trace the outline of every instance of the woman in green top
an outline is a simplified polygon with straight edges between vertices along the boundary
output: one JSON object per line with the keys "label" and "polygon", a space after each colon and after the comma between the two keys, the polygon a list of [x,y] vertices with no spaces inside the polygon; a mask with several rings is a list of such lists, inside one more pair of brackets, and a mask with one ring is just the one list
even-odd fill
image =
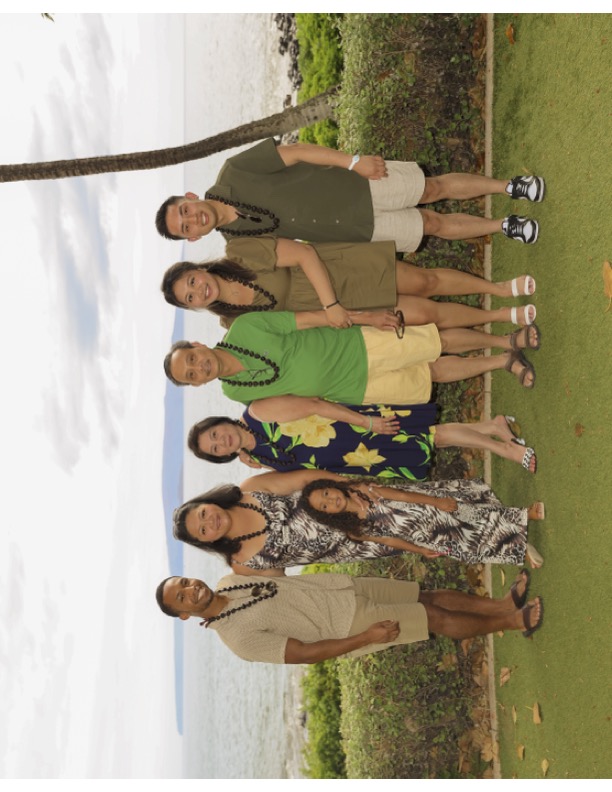
{"label": "woman in green top", "polygon": [[[249,314],[236,318],[224,339],[212,349],[201,344],[181,341],[173,345],[164,362],[165,373],[175,384],[198,386],[219,378],[226,397],[248,405],[255,400],[287,395],[314,397],[350,404],[378,403],[386,400],[395,404],[418,404],[430,401],[432,382],[452,382],[502,368],[514,373],[525,387],[532,388],[536,379],[534,369],[520,351],[509,351],[512,344],[527,345],[529,328],[525,328],[516,335],[498,337],[468,329],[437,330],[434,325],[407,328],[403,338],[372,328],[352,327],[342,331],[326,327],[302,328],[300,316],[286,311],[269,315]],[[440,357],[441,353],[458,353],[493,347],[505,349],[507,353],[488,357],[461,357],[450,354]]]}
{"label": "woman in green top", "polygon": [[355,311],[361,312],[359,323],[383,327],[385,318],[377,309],[399,309],[406,324],[415,325],[432,323],[443,329],[474,326],[497,321],[525,325],[535,321],[535,307],[531,305],[487,311],[461,304],[431,301],[427,297],[486,293],[502,297],[534,294],[536,281],[526,275],[507,282],[493,283],[470,274],[450,269],[424,269],[397,260],[394,242],[358,243],[324,243],[314,246],[286,239],[260,237],[232,239],[227,246],[227,258],[203,264],[180,262],[169,268],[164,276],[161,288],[166,300],[172,305],[195,310],[207,309],[227,319],[252,311],[317,311],[325,316],[325,323],[336,328],[346,327],[355,321]]}

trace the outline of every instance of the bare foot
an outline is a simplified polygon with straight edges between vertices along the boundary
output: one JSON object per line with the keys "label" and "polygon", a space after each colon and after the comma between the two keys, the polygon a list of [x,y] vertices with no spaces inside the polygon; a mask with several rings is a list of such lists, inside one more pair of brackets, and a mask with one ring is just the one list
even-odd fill
{"label": "bare foot", "polygon": [[[510,460],[522,465],[525,454],[530,455],[528,453],[529,449],[512,441],[504,443],[505,457]],[[529,473],[535,474],[537,467],[537,458],[534,452],[529,459],[527,469]]]}
{"label": "bare foot", "polygon": [[[535,281],[530,275],[523,275],[514,279],[516,286],[516,290],[519,295],[530,295],[534,293],[536,285]],[[510,281],[499,282],[495,285],[503,289],[503,293],[499,296],[513,296],[512,286],[513,280],[508,280]]]}
{"label": "bare foot", "polygon": [[[501,440],[507,442],[511,441],[516,437],[520,436],[521,431],[519,426],[510,416],[498,415],[492,420],[496,427],[496,435]],[[515,430],[518,434],[515,435],[510,428],[510,423],[514,426]]]}
{"label": "bare foot", "polygon": [[543,502],[534,502],[530,507],[528,511],[528,518],[531,520],[541,520],[545,519],[545,506]]}
{"label": "bare foot", "polygon": [[516,349],[532,349],[536,350],[540,348],[541,337],[539,327],[535,324],[530,324],[522,327],[522,328],[507,336],[511,348]]}
{"label": "bare foot", "polygon": [[543,616],[543,605],[542,598],[539,596],[534,599],[529,601],[522,610],[517,613],[521,622],[517,625],[517,629],[523,629],[523,636],[530,637],[535,631],[541,627]]}
{"label": "bare foot", "polygon": [[519,381],[524,388],[529,389],[533,388],[535,383],[535,371],[531,363],[519,353],[515,353],[507,356],[506,369],[510,371]]}

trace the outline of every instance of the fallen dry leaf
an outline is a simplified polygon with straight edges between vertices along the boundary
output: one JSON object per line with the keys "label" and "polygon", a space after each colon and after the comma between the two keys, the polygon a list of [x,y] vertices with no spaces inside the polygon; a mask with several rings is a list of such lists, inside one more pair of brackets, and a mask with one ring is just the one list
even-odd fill
{"label": "fallen dry leaf", "polygon": [[440,671],[447,670],[457,664],[457,657],[455,653],[446,653],[442,658],[440,663],[438,663],[437,669]]}
{"label": "fallen dry leaf", "polygon": [[512,719],[514,724],[518,723],[517,722],[517,711],[515,706],[513,704],[512,708],[511,713],[512,711]]}
{"label": "fallen dry leaf", "polygon": [[505,33],[506,37],[511,45],[515,45],[515,31],[513,26],[511,23],[506,26]]}
{"label": "fallen dry leaf", "polygon": [[612,266],[609,261],[605,261],[603,264],[602,274],[604,283],[604,292],[605,296],[609,299],[608,305],[605,312],[609,311],[612,304]]}
{"label": "fallen dry leaf", "polygon": [[547,759],[543,759],[541,763],[541,768],[544,776],[546,776],[549,768],[549,763]]}
{"label": "fallen dry leaf", "polygon": [[509,680],[511,675],[511,670],[507,667],[503,667],[500,671],[500,687],[504,686]]}
{"label": "fallen dry leaf", "polygon": [[585,431],[585,427],[580,423],[576,423],[574,428],[574,432],[576,437],[581,437]]}
{"label": "fallen dry leaf", "polygon": [[525,751],[525,747],[522,743],[517,746],[517,755],[520,760],[524,760]]}
{"label": "fallen dry leaf", "polygon": [[504,631],[502,630],[503,631],[499,631],[495,634],[500,638],[504,636]]}
{"label": "fallen dry leaf", "polygon": [[538,703],[535,703],[533,707],[533,720],[534,724],[541,724],[542,722],[540,708]]}
{"label": "fallen dry leaf", "polygon": [[505,573],[503,569],[500,569],[500,576],[502,588],[505,584]]}
{"label": "fallen dry leaf", "polygon": [[470,647],[473,642],[473,638],[469,638],[467,639],[463,639],[460,644],[462,650],[464,655],[467,656],[469,652]]}

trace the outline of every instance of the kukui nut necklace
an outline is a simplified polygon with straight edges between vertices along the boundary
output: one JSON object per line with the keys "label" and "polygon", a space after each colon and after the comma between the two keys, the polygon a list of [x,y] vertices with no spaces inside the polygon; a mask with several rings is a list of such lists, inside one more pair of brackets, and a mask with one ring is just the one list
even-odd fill
{"label": "kukui nut necklace", "polygon": [[266,512],[259,506],[252,504],[239,502],[234,505],[244,509],[249,509],[259,513],[264,517],[265,525],[263,529],[248,534],[232,537],[232,541],[241,542],[257,536],[265,534],[269,528],[268,518]]}
{"label": "kukui nut necklace", "polygon": [[219,615],[204,619],[199,625],[207,627],[212,623],[265,600],[274,597],[278,592],[278,585],[273,581],[269,581],[264,584],[241,584],[220,589],[214,594],[221,594],[238,590],[252,589],[250,593],[253,599],[239,606],[220,613]]}
{"label": "kukui nut necklace", "polygon": [[224,310],[232,310],[243,309],[249,312],[254,312],[273,311],[277,304],[277,300],[271,293],[254,283],[244,280],[239,277],[222,277],[227,282],[235,282],[251,289],[256,293],[262,294],[264,298],[268,299],[270,303],[261,305],[245,304],[234,304],[220,301],[216,301],[216,306]]}
{"label": "kukui nut necklace", "polygon": [[251,450],[245,448],[244,451],[256,461],[261,462],[268,462],[283,466],[288,466],[296,462],[297,458],[295,454],[288,449],[284,449],[270,438],[262,434],[251,428],[241,421],[237,421],[238,425],[243,429],[254,436],[259,442],[268,445],[279,454],[282,453],[288,457],[288,460],[282,460],[277,457],[267,457],[259,454],[255,455]]}
{"label": "kukui nut necklace", "polygon": [[[265,363],[266,367],[273,370],[273,376],[267,379],[258,382],[254,381],[238,381],[232,378],[219,378],[219,382],[225,382],[236,386],[249,387],[265,386],[273,383],[280,377],[280,370],[278,365],[268,358],[251,351],[244,348],[223,342],[219,342],[216,347],[247,356]],[[254,370],[246,369],[246,373],[250,374],[252,377],[257,376],[258,373],[264,369],[258,369]]]}
{"label": "kukui nut necklace", "polygon": [[255,230],[247,230],[241,231],[228,229],[226,226],[217,227],[216,230],[230,236],[260,236],[266,234],[272,233],[278,228],[280,221],[278,217],[270,210],[252,205],[230,200],[207,192],[204,199],[218,202],[236,209],[239,218],[249,220],[254,223],[262,223],[262,218],[249,213],[256,212],[264,217],[269,217],[271,221],[271,225]]}

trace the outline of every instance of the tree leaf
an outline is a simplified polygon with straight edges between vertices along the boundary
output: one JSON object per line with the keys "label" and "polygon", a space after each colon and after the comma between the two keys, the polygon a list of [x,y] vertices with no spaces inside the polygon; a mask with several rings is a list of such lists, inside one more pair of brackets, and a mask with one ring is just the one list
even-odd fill
{"label": "tree leaf", "polygon": [[534,705],[532,710],[533,714],[533,720],[534,724],[541,724],[542,722],[540,708],[538,703],[536,702]]}
{"label": "tree leaf", "polygon": [[512,711],[512,720],[515,725],[516,725],[517,721],[517,711],[515,706],[513,704],[512,708],[511,713]]}
{"label": "tree leaf", "polygon": [[502,687],[509,681],[511,674],[510,668],[506,667],[502,667],[500,670],[500,687]]}
{"label": "tree leaf", "polygon": [[515,31],[514,27],[511,23],[506,26],[505,33],[506,37],[511,45],[515,45]]}
{"label": "tree leaf", "polygon": [[500,569],[500,574],[502,588],[505,584],[505,574],[503,569]]}
{"label": "tree leaf", "polygon": [[524,760],[525,751],[525,747],[522,743],[517,746],[517,755],[520,761]]}
{"label": "tree leaf", "polygon": [[547,759],[543,759],[541,763],[541,768],[544,776],[546,776],[549,768],[549,763]]}

